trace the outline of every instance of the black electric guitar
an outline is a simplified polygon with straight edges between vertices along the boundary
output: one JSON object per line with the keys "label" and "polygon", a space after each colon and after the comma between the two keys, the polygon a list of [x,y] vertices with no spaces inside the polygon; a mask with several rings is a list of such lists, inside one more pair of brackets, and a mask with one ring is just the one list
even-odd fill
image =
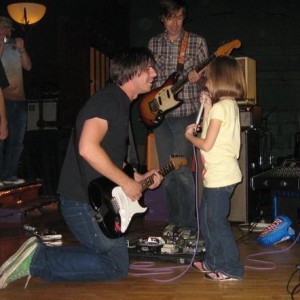
{"label": "black electric guitar", "polygon": [[[118,186],[105,177],[100,177],[90,182],[88,189],[90,204],[96,213],[96,218],[103,233],[110,238],[116,238],[122,236],[128,228],[132,218],[134,215],[146,212],[147,207],[142,207],[139,203],[139,201],[132,201],[125,194],[120,186]],[[169,163],[160,170],[160,175],[165,176],[174,169],[178,169],[187,164],[187,159],[182,156],[172,156]],[[141,183],[144,192],[153,182],[154,174],[142,180]],[[133,178],[134,171],[130,165],[128,165],[124,168],[124,172],[128,175]]]}
{"label": "black electric guitar", "polygon": [[[161,87],[154,89],[148,93],[144,94],[140,100],[139,105],[139,112],[141,119],[146,126],[151,129],[156,127],[161,124],[163,120],[166,113],[171,110],[179,106],[183,103],[182,100],[178,100],[176,96],[181,90],[188,81],[188,75],[177,81],[179,74],[178,72],[173,72]],[[211,55],[204,61],[195,67],[195,70],[198,72],[208,65],[212,60],[218,56],[225,55],[229,55],[234,48],[239,48],[241,44],[240,40],[234,40],[225,44],[218,48],[216,52]]]}

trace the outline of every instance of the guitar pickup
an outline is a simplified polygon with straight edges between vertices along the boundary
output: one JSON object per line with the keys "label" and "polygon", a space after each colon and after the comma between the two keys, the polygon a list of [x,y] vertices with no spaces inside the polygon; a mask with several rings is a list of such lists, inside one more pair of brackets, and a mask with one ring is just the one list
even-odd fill
{"label": "guitar pickup", "polygon": [[157,112],[159,107],[159,106],[156,100],[153,100],[149,102],[149,108],[151,112]]}

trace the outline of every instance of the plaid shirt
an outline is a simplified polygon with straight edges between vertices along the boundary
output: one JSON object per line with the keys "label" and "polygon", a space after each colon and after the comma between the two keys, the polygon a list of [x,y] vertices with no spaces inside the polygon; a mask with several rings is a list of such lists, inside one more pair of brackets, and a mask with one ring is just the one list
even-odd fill
{"label": "plaid shirt", "polygon": [[[153,85],[153,88],[157,88],[163,85],[171,74],[177,71],[178,56],[181,46],[181,42],[184,34],[183,30],[176,41],[170,42],[167,38],[166,33],[162,33],[150,39],[148,46],[150,50],[154,53],[156,61],[156,67],[157,76]],[[185,76],[190,72],[195,69],[195,67],[208,58],[208,50],[206,41],[203,37],[189,32],[188,42],[184,62],[184,69],[179,78],[180,79]],[[190,115],[199,110],[200,105],[199,100],[199,85],[194,83],[187,82],[177,96],[180,99],[184,101],[179,107],[170,111],[166,115],[166,117],[181,117]]]}

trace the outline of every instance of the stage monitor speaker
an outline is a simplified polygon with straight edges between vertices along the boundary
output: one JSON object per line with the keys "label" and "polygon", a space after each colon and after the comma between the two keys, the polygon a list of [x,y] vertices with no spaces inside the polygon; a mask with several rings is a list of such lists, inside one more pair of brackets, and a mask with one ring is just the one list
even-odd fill
{"label": "stage monitor speaker", "polygon": [[231,199],[231,209],[229,217],[229,220],[235,222],[249,222],[253,220],[257,217],[258,198],[256,194],[257,192],[251,190],[250,184],[250,180],[252,176],[256,175],[259,171],[259,146],[260,142],[259,137],[259,132],[253,128],[249,128],[249,129],[241,132],[241,148],[239,160],[239,163],[243,178],[241,183],[237,185],[235,190]]}
{"label": "stage monitor speaker", "polygon": [[[27,126],[27,130],[36,130],[40,129],[38,125],[38,121],[40,120],[40,105],[38,100],[29,100],[28,103],[28,107]],[[43,121],[48,122],[56,122],[57,120],[57,100],[53,100],[49,99],[50,100],[42,100],[43,114]],[[46,125],[46,127],[44,129],[48,127]]]}
{"label": "stage monitor speaker", "polygon": [[247,92],[246,99],[251,101],[254,104],[256,104],[257,97],[256,92],[256,61],[248,57],[237,57],[236,59],[241,67],[242,67],[245,77],[247,88]]}

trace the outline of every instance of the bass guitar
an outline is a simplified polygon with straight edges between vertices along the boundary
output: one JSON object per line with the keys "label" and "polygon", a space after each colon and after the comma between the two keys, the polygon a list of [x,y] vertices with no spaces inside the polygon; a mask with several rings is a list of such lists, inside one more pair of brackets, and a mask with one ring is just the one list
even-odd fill
{"label": "bass guitar", "polygon": [[[88,188],[89,200],[91,206],[95,212],[95,216],[100,228],[105,235],[110,238],[116,238],[121,236],[126,232],[133,216],[139,214],[146,212],[147,208],[140,205],[138,201],[133,201],[129,198],[126,195],[120,186],[118,186],[108,179],[104,177],[100,177],[91,181]],[[182,156],[171,156],[169,163],[159,171],[162,176],[165,176],[174,169],[178,169],[187,164],[187,159]],[[151,175],[140,182],[144,192],[154,181],[154,175]],[[129,176],[133,178],[134,171],[130,164],[124,168],[124,172]]]}
{"label": "bass guitar", "polygon": [[[184,77],[177,81],[180,74],[177,72],[172,73],[162,86],[158,88],[154,89],[148,93],[144,94],[141,98],[139,104],[139,112],[141,119],[146,126],[150,129],[152,129],[160,125],[163,120],[166,113],[171,110],[176,108],[184,102],[181,100],[177,99],[176,95],[180,92],[183,87],[188,81],[188,75]],[[195,67],[195,70],[198,72],[208,65],[212,60],[218,56],[225,55],[229,55],[234,48],[239,48],[242,43],[238,40],[234,40],[230,42],[225,44],[218,48],[216,52],[211,55],[204,61]]]}

